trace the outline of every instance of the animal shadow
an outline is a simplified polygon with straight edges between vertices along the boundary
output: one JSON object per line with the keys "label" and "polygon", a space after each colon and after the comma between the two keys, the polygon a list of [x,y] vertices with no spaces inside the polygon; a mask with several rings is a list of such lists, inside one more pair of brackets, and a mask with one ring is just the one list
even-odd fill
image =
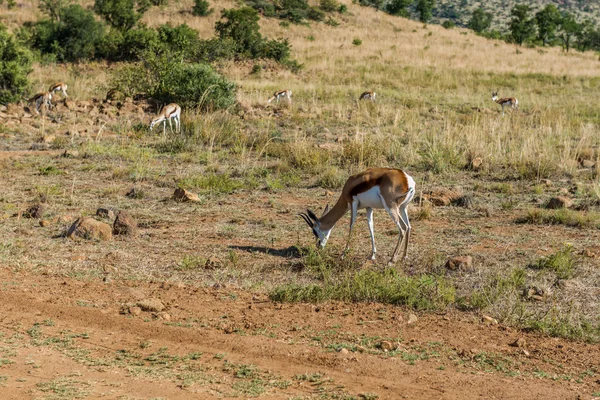
{"label": "animal shadow", "polygon": [[260,246],[244,246],[230,245],[229,248],[234,249],[245,251],[251,253],[255,253],[255,252],[272,255],[285,258],[300,258],[301,254],[300,249],[296,246],[290,246],[286,248],[281,249],[277,249],[268,247]]}

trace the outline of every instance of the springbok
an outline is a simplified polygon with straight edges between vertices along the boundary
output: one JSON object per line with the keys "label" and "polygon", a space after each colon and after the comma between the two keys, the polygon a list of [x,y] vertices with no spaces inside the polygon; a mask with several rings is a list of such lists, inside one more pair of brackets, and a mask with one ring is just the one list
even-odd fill
{"label": "springbok", "polygon": [[288,89],[277,91],[276,91],[271,98],[268,99],[268,103],[271,103],[274,99],[278,104],[281,98],[287,98],[288,101],[291,105],[292,101],[292,91]]}
{"label": "springbok", "polygon": [[359,97],[359,101],[362,100],[366,100],[375,101],[376,95],[376,93],[372,91],[364,91]]}
{"label": "springbok", "polygon": [[153,128],[156,124],[163,122],[163,136],[166,131],[166,122],[168,119],[171,130],[173,132],[172,120],[175,120],[176,130],[178,133],[180,130],[180,121],[181,107],[175,103],[171,103],[163,107],[160,114],[154,119],[152,121],[149,128],[151,132]]}
{"label": "springbok", "polygon": [[411,227],[407,212],[407,207],[415,195],[415,182],[411,176],[399,169],[383,168],[372,168],[350,177],[345,184],[337,202],[331,210],[328,205],[319,219],[311,210],[299,214],[311,228],[317,240],[317,245],[324,248],[335,224],[351,209],[351,217],[347,243],[342,256],[349,250],[352,230],[359,209],[366,208],[366,212],[372,247],[371,260],[375,260],[376,254],[373,220],[373,209],[385,209],[399,229],[399,236],[397,244],[389,263],[391,266],[397,262],[399,250],[404,238],[406,238],[403,253],[403,259],[407,258],[407,251],[410,237]]}
{"label": "springbok", "polygon": [[514,109],[518,110],[518,101],[517,99],[512,97],[508,98],[498,98],[498,90],[494,91],[496,92],[492,91],[492,100],[498,104],[502,105],[502,114],[504,117],[504,108],[505,106],[509,106],[513,108]]}

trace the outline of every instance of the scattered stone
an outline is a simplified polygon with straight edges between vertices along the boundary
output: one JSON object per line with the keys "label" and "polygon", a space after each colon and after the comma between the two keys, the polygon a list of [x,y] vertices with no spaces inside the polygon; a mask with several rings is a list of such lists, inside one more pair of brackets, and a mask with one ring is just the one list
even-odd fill
{"label": "scattered stone", "polygon": [[552,186],[553,184],[553,182],[549,179],[543,179],[539,182],[545,185],[546,186]]}
{"label": "scattered stone", "polygon": [[164,312],[161,312],[157,313],[157,315],[158,318],[166,321],[170,321],[171,320],[171,316],[168,313]]}
{"label": "scattered stone", "polygon": [[574,202],[570,199],[564,196],[559,196],[557,197],[551,198],[546,205],[547,210],[548,209],[555,209],[568,208],[572,206]]}
{"label": "scattered stone", "polygon": [[179,189],[176,189],[173,195],[173,199],[176,201],[187,202],[200,202],[200,199],[197,194],[192,193],[182,188],[177,188]]}
{"label": "scattered stone", "polygon": [[483,159],[480,157],[476,157],[471,161],[470,166],[471,169],[476,171],[480,169],[483,165]]}
{"label": "scattered stone", "polygon": [[465,195],[458,198],[452,201],[452,204],[455,206],[461,207],[469,209],[473,207],[473,197],[469,195]]}
{"label": "scattered stone", "polygon": [[204,268],[209,270],[221,268],[222,264],[221,260],[214,256],[210,256],[206,261],[204,265]]}
{"label": "scattered stone", "polygon": [[112,279],[108,276],[106,276],[103,278],[103,282],[107,284],[112,283]]}
{"label": "scattered stone", "polygon": [[462,271],[471,270],[473,265],[473,261],[471,256],[459,256],[448,259],[445,265],[446,268],[454,271],[458,270]]}
{"label": "scattered stone", "polygon": [[530,355],[530,354],[527,350],[523,349],[522,348],[522,352],[525,356],[529,357]]}
{"label": "scattered stone", "polygon": [[523,291],[523,297],[528,300],[540,301],[544,301],[549,293],[546,290],[539,288],[536,286],[527,286]]}
{"label": "scattered stone", "polygon": [[342,348],[339,350],[339,354],[340,353],[345,355],[350,353],[349,352],[348,349],[344,348]]}
{"label": "scattered stone", "polygon": [[235,328],[229,325],[227,325],[223,327],[223,329],[224,333],[229,334],[233,333],[235,330],[233,329]]}
{"label": "scattered stone", "polygon": [[512,343],[511,342],[510,346],[515,347],[522,348],[526,346],[526,340],[523,338],[521,337],[517,339]]}
{"label": "scattered stone", "polygon": [[115,214],[113,210],[105,208],[98,208],[96,212],[96,216],[107,219],[112,220],[115,218]]}
{"label": "scattered stone", "polygon": [[416,323],[418,321],[418,317],[414,314],[410,313],[408,319],[407,324],[410,325]]}
{"label": "scattered stone", "polygon": [[385,351],[391,351],[395,349],[397,347],[390,341],[381,341],[379,345],[380,348]]}
{"label": "scattered stone", "polygon": [[583,168],[594,168],[596,164],[593,160],[582,160],[581,164]]}
{"label": "scattered stone", "polygon": [[129,307],[129,312],[131,315],[138,316],[141,314],[142,310],[142,308],[137,306],[132,306],[134,307]]}
{"label": "scattered stone", "polygon": [[39,223],[40,227],[45,227],[49,225],[50,223],[50,221],[44,219],[40,219]]}
{"label": "scattered stone", "polygon": [[35,204],[30,207],[23,213],[23,217],[26,218],[42,218],[46,209],[46,207],[42,204]]}
{"label": "scattered stone", "polygon": [[80,217],[74,222],[68,230],[66,236],[72,239],[81,238],[91,240],[102,240],[104,241],[112,239],[112,230],[110,226],[104,222],[98,221],[90,217]]}
{"label": "scattered stone", "polygon": [[165,308],[164,304],[158,299],[151,298],[147,298],[138,302],[137,305],[139,307],[144,311],[151,312],[162,312]]}
{"label": "scattered stone", "polygon": [[127,192],[125,196],[131,199],[139,199],[144,197],[144,195],[143,191],[140,190],[135,188],[132,188]]}
{"label": "scattered stone", "polygon": [[116,219],[114,220],[113,229],[113,235],[135,235],[137,232],[137,223],[128,213],[124,211],[120,211],[117,215]]}
{"label": "scattered stone", "polygon": [[485,315],[482,316],[482,321],[488,323],[496,325],[498,324],[498,321],[495,319],[489,316]]}

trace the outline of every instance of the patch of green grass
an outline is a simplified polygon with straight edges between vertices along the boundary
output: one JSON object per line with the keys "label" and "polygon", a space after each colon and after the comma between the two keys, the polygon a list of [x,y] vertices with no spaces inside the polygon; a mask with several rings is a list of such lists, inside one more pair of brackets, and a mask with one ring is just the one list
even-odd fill
{"label": "patch of green grass", "polygon": [[177,186],[186,189],[195,189],[205,193],[216,194],[231,194],[237,189],[241,188],[243,184],[226,174],[216,174],[206,174],[180,179]]}
{"label": "patch of green grass", "polygon": [[565,246],[557,252],[546,257],[541,258],[534,263],[530,264],[530,268],[541,270],[549,270],[554,272],[559,279],[568,279],[573,277],[575,266],[575,260],[572,246]]}
{"label": "patch of green grass", "polygon": [[493,305],[503,297],[511,293],[520,293],[525,285],[527,275],[525,270],[521,268],[515,268],[509,273],[504,275],[500,272],[489,277],[485,283],[479,289],[475,289],[470,295],[459,298],[457,303],[460,309],[481,310]]}
{"label": "patch of green grass", "polygon": [[596,212],[585,212],[572,210],[564,208],[555,210],[533,209],[529,210],[526,216],[517,220],[517,222],[544,225],[564,225],[572,227],[585,228],[593,228],[600,229],[600,213]]}
{"label": "patch of green grass", "polygon": [[176,269],[183,271],[195,270],[196,269],[203,266],[206,262],[206,260],[200,257],[193,255],[184,255],[180,262],[177,264]]}
{"label": "patch of green grass", "polygon": [[66,377],[62,377],[46,382],[38,383],[36,386],[39,391],[51,394],[51,397],[46,397],[50,399],[77,399],[87,397],[88,393],[87,388],[91,385],[88,383],[79,381]]}
{"label": "patch of green grass", "polygon": [[45,176],[54,175],[59,175],[63,173],[63,172],[54,166],[47,166],[45,167],[41,167],[39,168],[39,172],[40,174]]}

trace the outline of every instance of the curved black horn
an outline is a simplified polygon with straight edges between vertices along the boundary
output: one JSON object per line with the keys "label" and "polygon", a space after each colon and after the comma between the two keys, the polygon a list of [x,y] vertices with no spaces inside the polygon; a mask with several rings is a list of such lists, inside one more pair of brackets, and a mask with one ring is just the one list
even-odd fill
{"label": "curved black horn", "polygon": [[316,216],[311,210],[307,210],[308,215],[314,222],[318,222],[318,217],[316,217]]}
{"label": "curved black horn", "polygon": [[305,213],[299,213],[298,215],[303,218],[308,225],[312,228],[314,224]]}

